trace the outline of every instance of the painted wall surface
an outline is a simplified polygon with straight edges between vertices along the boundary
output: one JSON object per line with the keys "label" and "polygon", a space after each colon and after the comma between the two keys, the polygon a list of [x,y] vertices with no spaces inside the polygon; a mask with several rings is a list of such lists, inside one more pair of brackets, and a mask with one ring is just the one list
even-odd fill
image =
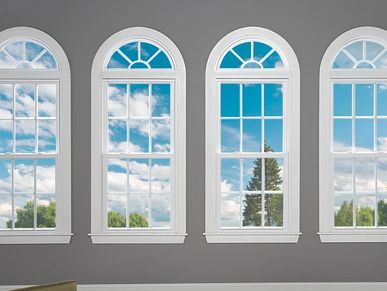
{"label": "painted wall surface", "polygon": [[[354,27],[369,25],[387,29],[387,0],[326,0],[322,1],[300,0],[137,0],[6,0],[0,0],[0,30],[23,25],[40,29],[50,34],[62,45],[70,61],[72,73],[72,202],[73,212],[72,219],[74,236],[70,245],[6,245],[0,246],[0,284],[30,284],[74,278],[81,283],[246,282],[317,281],[387,281],[387,244],[372,243],[321,244],[317,235],[318,227],[318,107],[319,65],[326,48],[340,34]],[[112,34],[122,29],[133,26],[144,26],[156,29],[170,37],[180,49],[186,62],[187,78],[187,229],[188,235],[184,245],[93,245],[88,235],[90,227],[90,74],[93,58],[100,45]],[[207,58],[215,44],[227,33],[244,26],[261,26],[277,32],[289,42],[298,56],[301,68],[301,230],[303,234],[298,244],[228,244],[223,245],[207,244],[203,235],[204,229],[205,125],[205,69]]]}

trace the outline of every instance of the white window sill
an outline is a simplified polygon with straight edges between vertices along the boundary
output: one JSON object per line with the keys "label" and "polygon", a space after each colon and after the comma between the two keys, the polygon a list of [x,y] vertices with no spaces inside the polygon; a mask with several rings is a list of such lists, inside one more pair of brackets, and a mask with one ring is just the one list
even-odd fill
{"label": "white window sill", "polygon": [[322,243],[334,243],[357,242],[387,242],[387,232],[385,231],[382,232],[378,231],[371,231],[363,230],[365,231],[360,230],[359,232],[346,232],[318,233],[319,236]]}
{"label": "white window sill", "polygon": [[17,230],[15,231],[8,231],[0,232],[0,244],[69,244],[73,233],[56,233],[44,231],[45,232],[35,231],[22,231]]}
{"label": "white window sill", "polygon": [[234,232],[232,233],[203,233],[206,237],[207,243],[297,243],[301,233],[283,233],[285,232],[279,233],[241,233]]}
{"label": "white window sill", "polygon": [[93,233],[88,235],[92,238],[93,244],[180,244],[184,243],[185,238],[187,234],[160,233],[159,233]]}

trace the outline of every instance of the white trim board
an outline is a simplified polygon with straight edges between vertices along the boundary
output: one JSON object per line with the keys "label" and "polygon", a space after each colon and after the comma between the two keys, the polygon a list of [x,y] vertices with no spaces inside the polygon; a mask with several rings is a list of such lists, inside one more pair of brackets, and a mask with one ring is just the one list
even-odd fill
{"label": "white trim board", "polygon": [[[327,282],[329,283],[311,282],[304,283],[299,283],[203,283],[171,284],[84,284],[78,285],[78,291],[106,291],[110,290],[117,291],[176,291],[180,290],[185,291],[267,291],[308,291],[312,290],[317,291],[361,291],[365,290],[370,291],[385,291],[387,288],[387,282]],[[6,291],[17,288],[24,287],[19,285],[0,285],[0,291]]]}

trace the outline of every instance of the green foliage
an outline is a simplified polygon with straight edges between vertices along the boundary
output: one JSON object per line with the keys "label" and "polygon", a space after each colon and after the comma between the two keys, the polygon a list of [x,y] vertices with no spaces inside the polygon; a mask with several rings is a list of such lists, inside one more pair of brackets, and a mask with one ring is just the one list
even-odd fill
{"label": "green foliage", "polygon": [[[341,206],[339,210],[335,215],[335,226],[353,226],[353,202],[348,203],[347,201],[344,201]],[[356,212],[356,226],[374,226],[375,220],[375,213],[374,209],[369,206],[362,207],[357,207]],[[381,200],[378,204],[378,213],[379,225],[386,225],[387,221],[387,203]]]}
{"label": "green foliage", "polygon": [[379,226],[387,226],[387,202],[383,201],[385,200],[380,200],[378,203],[378,218]]}
{"label": "green foliage", "polygon": [[[37,208],[37,228],[55,228],[56,210],[56,202],[50,202],[49,205],[39,205]],[[15,228],[34,228],[34,201],[28,201],[24,207],[16,210],[16,215]],[[7,223],[7,228],[12,228],[12,222],[10,219]]]}
{"label": "green foliage", "polygon": [[[283,226],[283,194],[267,195],[265,197],[265,226]],[[243,226],[261,226],[262,200],[261,195],[253,194],[246,194],[245,196],[243,216]],[[265,164],[265,190],[274,191],[279,191],[282,183],[282,179],[280,175],[281,170],[276,158],[268,158],[264,160]],[[262,163],[260,158],[258,158],[254,161],[253,174],[246,188],[249,191],[262,191]],[[271,147],[265,144],[265,152],[272,151]]]}
{"label": "green foliage", "polygon": [[335,214],[335,226],[352,226],[353,224],[353,204],[352,200],[349,204],[347,201],[344,201],[341,206],[339,211],[336,213]]}
{"label": "green foliage", "polygon": [[[114,228],[119,227],[126,227],[126,221],[125,216],[120,213],[119,212],[110,210],[108,213],[108,227]],[[147,218],[143,215],[136,213],[131,213],[129,216],[129,227],[134,228],[148,227],[149,225]]]}

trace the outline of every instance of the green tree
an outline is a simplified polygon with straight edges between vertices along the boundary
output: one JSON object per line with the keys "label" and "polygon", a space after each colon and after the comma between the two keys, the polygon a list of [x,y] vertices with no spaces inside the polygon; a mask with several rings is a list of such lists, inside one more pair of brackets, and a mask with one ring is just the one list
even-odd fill
{"label": "green tree", "polygon": [[[126,220],[124,215],[123,215],[119,212],[110,210],[108,213],[108,227],[113,227],[111,228],[120,227],[126,227]],[[136,213],[131,213],[129,216],[129,227],[133,228],[148,227],[149,225],[147,218],[143,215]]]}
{"label": "green tree", "polygon": [[[37,228],[55,228],[56,210],[56,202],[51,202],[47,205],[37,205]],[[27,201],[26,205],[22,208],[16,210],[16,214],[15,227],[18,228],[30,228],[34,227],[34,201]],[[10,228],[12,227],[12,219],[7,222],[7,227]]]}
{"label": "green tree", "polygon": [[[283,194],[265,194],[265,226],[283,226]],[[246,194],[244,202],[243,221],[243,226],[261,226],[262,201],[262,197],[255,194]],[[264,158],[265,168],[265,191],[280,191],[281,189],[282,179],[280,174],[281,170],[276,158]],[[252,163],[254,164],[251,178],[246,187],[246,190],[251,191],[262,191],[262,163],[260,158],[258,158]],[[264,148],[266,153],[273,150],[270,146],[265,144]]]}
{"label": "green tree", "polygon": [[[345,201],[341,204],[339,211],[335,214],[335,226],[353,226],[353,202],[347,203],[349,202]],[[374,209],[369,206],[365,206],[361,207],[357,207],[356,212],[356,226],[374,226],[375,216],[374,218],[375,213]],[[383,208],[379,208],[379,213],[384,212]],[[383,225],[383,222],[379,221],[379,225]]]}
{"label": "green tree", "polygon": [[385,200],[380,200],[378,203],[378,221],[380,226],[387,226],[387,202],[383,201]]}

